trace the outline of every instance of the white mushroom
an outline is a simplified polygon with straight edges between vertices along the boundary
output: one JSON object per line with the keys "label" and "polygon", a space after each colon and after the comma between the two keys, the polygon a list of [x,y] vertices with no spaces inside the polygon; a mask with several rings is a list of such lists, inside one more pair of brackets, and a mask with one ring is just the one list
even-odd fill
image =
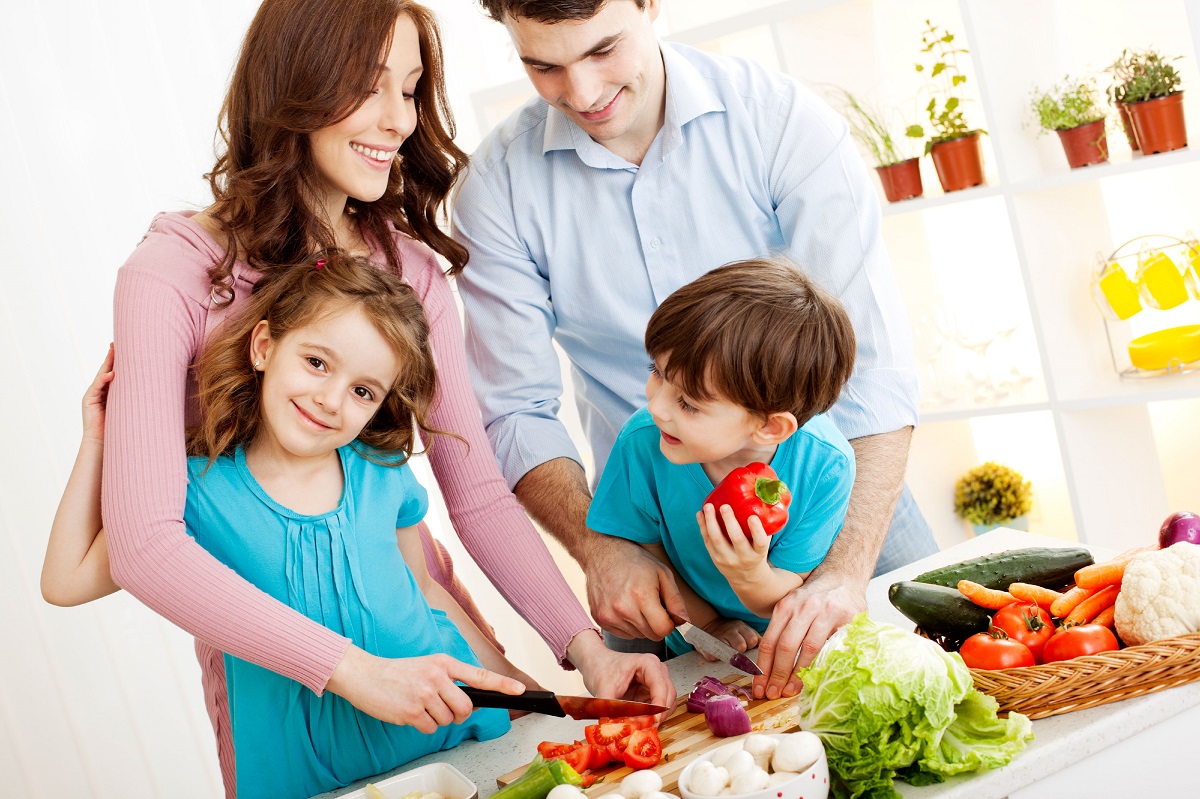
{"label": "white mushroom", "polygon": [[731,780],[731,786],[732,794],[741,795],[765,789],[769,783],[769,777],[766,771],[756,766],[739,774]]}
{"label": "white mushroom", "polygon": [[749,752],[743,749],[734,752],[728,759],[724,766],[728,773],[731,783],[740,775],[752,769],[757,768],[754,756]]}
{"label": "white mushroom", "polygon": [[547,795],[546,799],[584,799],[585,795],[577,786],[570,784],[560,784],[552,788]]}
{"label": "white mushroom", "polygon": [[710,759],[714,766],[726,766],[729,759],[734,753],[743,749],[743,740],[738,740],[725,745],[715,750]]}
{"label": "white mushroom", "polygon": [[637,799],[656,792],[660,792],[663,786],[663,782],[660,774],[648,769],[633,772],[623,779],[619,787],[619,793],[627,799]]}
{"label": "white mushroom", "polygon": [[725,767],[715,766],[708,760],[697,762],[690,775],[688,789],[693,793],[699,796],[718,796],[729,783],[729,775]]}
{"label": "white mushroom", "polygon": [[778,744],[772,758],[773,771],[805,772],[819,759],[823,749],[820,739],[813,733],[805,731],[788,734]]}
{"label": "white mushroom", "polygon": [[752,734],[743,739],[743,748],[753,756],[757,766],[765,771],[769,769],[772,755],[776,748],[776,740],[768,735]]}

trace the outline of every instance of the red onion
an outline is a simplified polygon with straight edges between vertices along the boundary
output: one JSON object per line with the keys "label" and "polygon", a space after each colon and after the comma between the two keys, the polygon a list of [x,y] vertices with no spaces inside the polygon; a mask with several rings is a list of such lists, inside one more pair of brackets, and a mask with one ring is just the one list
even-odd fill
{"label": "red onion", "polygon": [[732,696],[735,692],[750,700],[750,693],[742,686],[730,686],[711,676],[705,676],[695,683],[686,703],[686,707],[690,712],[703,713],[709,700],[717,696]]}
{"label": "red onion", "polygon": [[751,729],[751,723],[747,712],[735,696],[726,694],[711,697],[706,704],[704,711],[705,720],[708,727],[713,734],[718,737],[729,737],[749,733]]}
{"label": "red onion", "polygon": [[1200,545],[1200,517],[1193,513],[1184,511],[1171,514],[1163,523],[1159,532],[1159,546],[1164,549],[1180,541]]}

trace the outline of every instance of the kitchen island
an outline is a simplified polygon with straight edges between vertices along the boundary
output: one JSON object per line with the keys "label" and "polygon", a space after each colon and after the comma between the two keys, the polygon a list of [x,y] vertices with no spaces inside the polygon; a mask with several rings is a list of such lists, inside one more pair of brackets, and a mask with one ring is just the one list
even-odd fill
{"label": "kitchen island", "polygon": [[[1188,685],[1101,706],[1034,721],[1035,740],[1006,767],[954,777],[938,785],[915,787],[896,780],[896,789],[907,799],[1060,799],[1073,796],[1106,797],[1135,796],[1148,789],[1183,790],[1194,783],[1190,744],[1200,726],[1200,681]],[[485,799],[497,790],[496,778],[529,761],[540,741],[572,741],[583,736],[584,721],[532,715],[514,721],[512,730],[500,739],[484,742],[469,741],[452,750],[431,754],[375,779],[381,779],[428,763],[443,762],[453,765],[478,785],[480,799]],[[874,619],[909,629],[913,626],[890,605],[886,591],[893,582],[982,554],[1032,546],[1066,546],[1064,540],[1001,528],[871,580],[867,596],[869,612]],[[733,671],[726,665],[709,663],[693,652],[669,661],[670,671],[681,697],[685,697],[693,683],[706,674],[721,677]],[[320,799],[330,799],[360,787],[365,781],[348,788],[320,795]],[[1115,554],[1096,550],[1098,560]]]}

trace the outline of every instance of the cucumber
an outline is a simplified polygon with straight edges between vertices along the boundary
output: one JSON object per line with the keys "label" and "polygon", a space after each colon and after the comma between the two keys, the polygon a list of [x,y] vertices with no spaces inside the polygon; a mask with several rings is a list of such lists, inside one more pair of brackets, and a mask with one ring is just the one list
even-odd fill
{"label": "cucumber", "polygon": [[904,615],[931,637],[943,637],[952,641],[960,641],[975,633],[987,631],[991,613],[968,600],[955,588],[914,581],[900,581],[890,586],[888,594],[890,602]]}
{"label": "cucumber", "polygon": [[916,582],[955,588],[960,580],[966,579],[993,589],[1005,590],[1014,582],[1028,583],[1054,589],[1058,589],[1073,582],[1074,572],[1094,562],[1090,553],[1081,547],[1049,548],[1040,547],[1011,550],[972,559],[923,573],[912,579]]}

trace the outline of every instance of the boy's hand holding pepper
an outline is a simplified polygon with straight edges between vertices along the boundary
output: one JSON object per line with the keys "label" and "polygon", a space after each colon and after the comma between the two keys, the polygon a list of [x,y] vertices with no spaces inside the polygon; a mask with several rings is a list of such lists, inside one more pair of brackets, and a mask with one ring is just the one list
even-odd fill
{"label": "boy's hand holding pepper", "polygon": [[753,579],[754,575],[767,564],[770,537],[757,517],[750,516],[745,532],[730,505],[722,505],[719,509],[707,502],[697,517],[703,539],[714,564],[731,583]]}

